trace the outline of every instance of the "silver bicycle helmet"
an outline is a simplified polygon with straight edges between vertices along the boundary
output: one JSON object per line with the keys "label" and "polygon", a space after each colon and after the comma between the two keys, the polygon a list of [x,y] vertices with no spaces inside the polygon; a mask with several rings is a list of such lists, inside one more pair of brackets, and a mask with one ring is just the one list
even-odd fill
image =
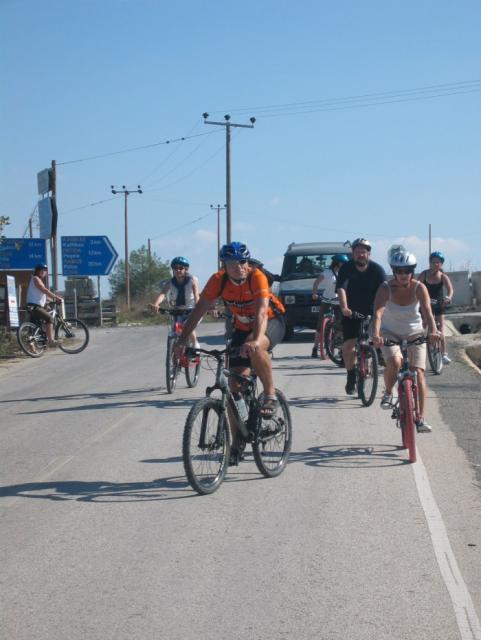
{"label": "silver bicycle helmet", "polygon": [[417,261],[415,255],[407,251],[399,251],[392,254],[390,258],[390,265],[393,270],[399,268],[409,268],[413,273],[417,265]]}

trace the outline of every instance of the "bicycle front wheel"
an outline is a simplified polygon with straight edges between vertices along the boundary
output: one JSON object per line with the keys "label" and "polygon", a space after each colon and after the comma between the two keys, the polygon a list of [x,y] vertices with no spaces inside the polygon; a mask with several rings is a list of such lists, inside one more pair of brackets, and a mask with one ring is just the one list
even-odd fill
{"label": "bicycle front wheel", "polygon": [[172,393],[175,389],[178,375],[179,367],[178,361],[173,352],[175,338],[169,336],[167,341],[166,364],[166,387],[168,393]]}
{"label": "bicycle front wheel", "polygon": [[227,470],[230,452],[230,434],[225,413],[222,410],[222,404],[220,400],[208,397],[200,400],[193,405],[188,415],[184,429],[182,450],[184,467],[187,478],[193,489],[202,495],[210,494],[218,489],[224,478]]}
{"label": "bicycle front wheel", "polygon": [[[268,419],[262,418],[258,413],[257,426],[257,432],[252,444],[254,459],[258,470],[266,477],[275,477],[281,474],[286,466],[292,444],[292,422],[289,407],[286,398],[280,390],[276,389],[276,394],[278,402],[278,407],[274,415]],[[263,403],[263,393],[258,397],[258,406],[261,407]]]}
{"label": "bicycle front wheel", "polygon": [[358,391],[362,404],[367,407],[373,403],[376,395],[378,384],[378,362],[376,349],[370,345],[361,345],[360,356],[360,361],[358,364]]}
{"label": "bicycle front wheel", "polygon": [[24,322],[17,328],[17,340],[24,353],[29,356],[35,358],[41,357],[46,350],[47,342],[46,336],[42,329],[37,325],[31,322]]}
{"label": "bicycle front wheel", "polygon": [[64,352],[70,354],[75,354],[79,353],[85,349],[89,341],[89,332],[87,326],[80,320],[76,318],[70,318],[60,321],[55,330],[55,339],[58,340],[58,347]]}
{"label": "bicycle front wheel", "polygon": [[325,351],[331,361],[338,366],[343,366],[344,364],[342,353],[342,347],[343,343],[342,332],[337,327],[335,322],[329,319],[325,327],[324,340]]}
{"label": "bicycle front wheel", "polygon": [[442,354],[441,350],[440,343],[436,343],[432,344],[427,344],[427,350],[428,358],[430,366],[434,374],[440,375],[443,368],[443,363]]}
{"label": "bicycle front wheel", "polygon": [[402,432],[403,445],[409,451],[409,461],[412,463],[416,462],[416,453],[415,434],[416,430],[414,412],[414,402],[413,395],[412,380],[407,378],[402,381],[402,392],[400,400],[400,420]]}
{"label": "bicycle front wheel", "polygon": [[199,379],[201,363],[200,360],[200,356],[196,356],[195,358],[188,358],[188,364],[185,368],[185,373],[187,384],[189,388],[194,388],[197,384]]}

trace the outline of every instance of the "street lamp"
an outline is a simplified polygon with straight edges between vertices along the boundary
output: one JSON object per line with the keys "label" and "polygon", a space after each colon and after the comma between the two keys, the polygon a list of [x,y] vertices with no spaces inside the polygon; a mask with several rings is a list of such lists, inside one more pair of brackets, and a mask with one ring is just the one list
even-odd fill
{"label": "street lamp", "polygon": [[130,276],[129,263],[128,240],[128,208],[127,201],[130,193],[137,193],[142,194],[141,186],[139,184],[136,190],[128,190],[124,184],[121,189],[115,189],[114,185],[111,185],[111,192],[115,195],[119,193],[124,193],[124,228],[125,250],[125,273],[126,295],[126,300],[127,308],[130,312]]}
{"label": "street lamp", "polygon": [[215,207],[212,203],[210,206],[211,210],[217,209],[217,264],[219,271],[221,267],[220,254],[220,211],[226,210],[226,205],[221,206],[219,203]]}

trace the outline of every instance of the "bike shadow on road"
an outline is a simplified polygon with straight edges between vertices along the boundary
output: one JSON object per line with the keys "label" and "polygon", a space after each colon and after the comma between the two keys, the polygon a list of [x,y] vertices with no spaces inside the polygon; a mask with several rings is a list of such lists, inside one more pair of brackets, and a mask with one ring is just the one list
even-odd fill
{"label": "bike shadow on road", "polygon": [[399,454],[403,455],[405,451],[401,445],[384,444],[357,444],[342,444],[322,445],[310,448],[305,451],[291,452],[289,458],[289,464],[300,462],[310,466],[328,468],[341,468],[370,469],[380,467],[395,467],[407,464],[411,464],[407,458],[402,458]]}
{"label": "bike shadow on road", "polygon": [[143,502],[147,501],[179,499],[197,497],[190,487],[185,477],[181,476],[166,476],[152,481],[138,482],[80,481],[81,480],[61,481],[35,482],[0,487],[0,508],[2,505],[1,498],[17,498],[40,499],[56,501],[69,501],[107,503]]}
{"label": "bike shadow on road", "polygon": [[[152,397],[152,393],[162,392],[162,398],[165,398],[165,389],[155,388],[157,389],[126,390],[104,394],[83,394],[48,396],[2,401],[1,402],[26,402],[59,401],[99,399],[97,400],[112,399],[112,402],[89,402],[61,407],[48,408],[29,411],[16,412],[16,415],[54,414],[86,411],[151,407],[160,409],[185,408],[190,407],[195,397],[174,397],[169,394],[168,399],[161,399],[157,397]],[[140,397],[135,394],[146,394],[145,398]]]}

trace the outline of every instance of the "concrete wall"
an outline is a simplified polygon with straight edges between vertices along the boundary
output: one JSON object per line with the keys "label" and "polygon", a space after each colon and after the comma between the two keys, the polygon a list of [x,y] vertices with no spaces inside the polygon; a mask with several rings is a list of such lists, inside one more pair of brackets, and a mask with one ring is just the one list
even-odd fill
{"label": "concrete wall", "polygon": [[454,290],[454,294],[452,302],[452,306],[472,306],[472,292],[469,277],[469,272],[467,271],[446,272],[453,285]]}
{"label": "concrete wall", "polygon": [[472,294],[474,299],[474,303],[477,307],[481,307],[481,271],[471,272]]}

